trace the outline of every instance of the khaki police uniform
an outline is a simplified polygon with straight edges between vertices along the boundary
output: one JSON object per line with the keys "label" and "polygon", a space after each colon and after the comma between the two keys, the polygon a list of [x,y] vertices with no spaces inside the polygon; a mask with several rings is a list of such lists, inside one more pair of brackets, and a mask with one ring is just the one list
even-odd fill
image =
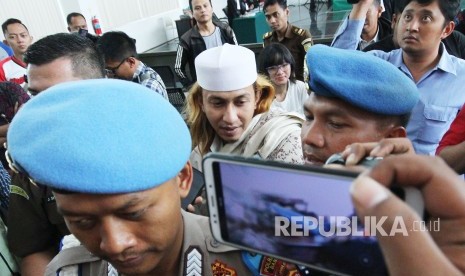
{"label": "khaki police uniform", "polygon": [[70,234],[62,217],[57,211],[56,202],[50,187],[33,185],[28,178],[20,174],[14,174],[12,178],[12,183],[10,186],[10,203],[8,213],[9,219],[7,237],[9,246],[12,253],[19,257],[24,257],[31,254],[47,250],[51,248],[57,248],[62,236]]}
{"label": "khaki police uniform", "polygon": [[[197,275],[225,276],[250,275],[252,274],[242,260],[242,251],[238,249],[218,243],[213,237],[211,233],[208,218],[182,211],[183,219],[185,225],[181,259],[179,265],[179,275],[187,275],[187,271],[195,270],[199,272]],[[45,276],[56,276],[58,270],[71,266],[77,266],[74,271],[78,271],[77,267],[79,265],[83,276],[107,276],[110,268],[108,263],[89,253],[82,245],[62,250],[50,263],[47,267]]]}
{"label": "khaki police uniform", "polygon": [[306,80],[304,77],[304,68],[306,51],[308,50],[313,43],[312,40],[311,35],[308,31],[292,25],[288,22],[288,27],[285,34],[283,39],[280,41],[276,32],[277,31],[268,32],[263,35],[264,47],[265,47],[272,43],[280,43],[287,47],[291,53],[295,60],[296,66],[295,71],[297,79],[306,82]]}

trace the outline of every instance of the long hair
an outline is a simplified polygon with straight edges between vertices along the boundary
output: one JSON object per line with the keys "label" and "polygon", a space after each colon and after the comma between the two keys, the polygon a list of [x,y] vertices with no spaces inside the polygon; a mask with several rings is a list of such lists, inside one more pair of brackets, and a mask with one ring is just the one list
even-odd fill
{"label": "long hair", "polygon": [[[212,143],[216,134],[208,119],[202,109],[202,100],[203,102],[202,93],[203,89],[196,82],[189,91],[187,102],[185,108],[185,114],[187,114],[187,124],[189,125],[193,144],[193,148],[198,147],[202,156],[209,152]],[[275,96],[275,90],[271,83],[262,75],[258,75],[257,79],[253,86],[256,95],[260,91],[261,95],[254,112],[254,116],[269,111],[270,108]]]}

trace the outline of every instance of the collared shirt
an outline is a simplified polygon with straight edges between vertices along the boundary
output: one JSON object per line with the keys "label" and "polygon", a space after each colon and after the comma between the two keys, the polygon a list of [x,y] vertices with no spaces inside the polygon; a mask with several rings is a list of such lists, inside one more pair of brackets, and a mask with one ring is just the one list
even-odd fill
{"label": "collared shirt", "polygon": [[380,39],[378,38],[379,32],[379,28],[378,26],[377,31],[374,37],[369,41],[365,41],[367,40],[361,39],[361,41],[359,43],[359,49],[362,50],[369,45],[374,43],[378,41]]}
{"label": "collared shirt", "polygon": [[[351,20],[346,17],[346,18],[338,29],[333,39],[332,46],[337,45],[336,47],[346,49],[362,50],[369,45],[391,35],[392,33],[390,22],[383,18],[379,18],[377,26],[378,26],[377,32],[374,38],[370,41],[364,41],[361,37],[362,32],[365,20]],[[358,24],[363,21],[363,24]]]}
{"label": "collared shirt", "polygon": [[436,155],[439,155],[442,150],[447,147],[452,146],[459,144],[464,141],[465,141],[465,109],[463,106],[461,110],[455,119],[452,123],[449,129],[442,138],[436,151]]}
{"label": "collared shirt", "polygon": [[[437,65],[433,68],[424,74],[416,84],[420,94],[420,100],[413,109],[411,115],[410,120],[407,126],[407,133],[408,137],[412,142],[416,152],[420,154],[434,155],[439,142],[444,134],[449,128],[452,122],[465,102],[465,94],[463,91],[465,84],[465,61],[448,54],[442,42],[440,48],[441,57]],[[357,45],[357,40],[352,38],[359,37],[363,26],[364,20],[349,20],[345,30],[339,33],[333,42],[333,46],[340,48],[355,49]],[[414,81],[413,77],[404,62],[402,57],[403,53],[402,49],[397,49],[387,53],[382,51],[375,50],[368,52],[385,60],[396,66],[410,78]]]}
{"label": "collared shirt", "polygon": [[[209,221],[207,217],[192,214],[185,211],[181,210],[184,228],[184,233],[180,259],[179,264],[179,275],[203,275],[207,276],[222,275],[258,275],[257,273],[253,274],[243,260],[242,250],[218,243],[213,237],[211,233]],[[99,276],[118,275],[113,273],[118,273],[108,263],[89,253],[79,242],[74,236],[67,238],[68,240],[66,248],[59,252],[49,264],[44,275],[49,276],[63,275],[74,276]]]}
{"label": "collared shirt", "polygon": [[10,193],[8,215],[9,219],[7,237],[9,247],[11,252],[18,257],[24,257],[31,254],[43,251],[51,247],[57,248],[62,237],[69,234],[69,232],[63,218],[57,211],[56,201],[50,187],[41,185],[39,186],[32,184],[26,176],[14,173],[12,177],[10,189]]}
{"label": "collared shirt", "polygon": [[135,72],[133,76],[133,81],[142,85],[143,85],[160,94],[166,99],[168,100],[168,97],[165,85],[164,85],[163,81],[158,73],[156,72],[151,68],[147,66],[142,62],[141,61]]}

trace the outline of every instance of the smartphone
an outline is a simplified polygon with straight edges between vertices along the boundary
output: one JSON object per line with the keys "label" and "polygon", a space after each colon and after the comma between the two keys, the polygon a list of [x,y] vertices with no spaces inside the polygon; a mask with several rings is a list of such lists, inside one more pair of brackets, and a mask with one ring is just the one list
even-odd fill
{"label": "smartphone", "polygon": [[[314,167],[308,167],[255,159],[211,154],[204,159],[203,165],[212,233],[218,241],[235,247],[273,257],[336,275],[387,275],[387,271],[381,251],[375,235],[366,232],[362,223],[357,217],[351,200],[349,188],[357,173]],[[423,210],[421,193],[402,191],[403,196],[409,198],[418,210]]]}

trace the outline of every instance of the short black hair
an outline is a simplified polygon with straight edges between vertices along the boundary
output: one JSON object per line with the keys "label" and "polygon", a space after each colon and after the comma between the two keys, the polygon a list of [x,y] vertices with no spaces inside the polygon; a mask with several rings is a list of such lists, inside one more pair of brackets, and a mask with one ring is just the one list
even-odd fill
{"label": "short black hair", "polygon": [[103,34],[99,39],[97,43],[97,47],[101,55],[103,55],[105,61],[121,61],[129,57],[137,57],[136,47],[135,43],[135,39],[129,37],[126,33],[119,31],[111,31]]}
{"label": "short black hair", "polygon": [[2,25],[2,29],[4,36],[7,30],[7,27],[12,24],[19,24],[23,25],[25,29],[29,32],[27,27],[19,20],[14,18],[10,18],[6,20]]}
{"label": "short black hair", "polygon": [[41,65],[47,64],[60,58],[68,58],[72,61],[73,75],[85,79],[101,78],[105,77],[104,62],[94,43],[90,40],[77,34],[61,33],[47,36],[37,41],[28,48],[24,55],[24,60],[26,64]]}
{"label": "short black hair", "polygon": [[428,5],[436,1],[438,2],[439,8],[442,14],[445,18],[445,21],[444,26],[449,23],[449,22],[454,20],[455,17],[458,13],[460,9],[460,0],[407,0],[403,2],[404,6],[400,9],[403,11],[407,5],[411,2],[416,2],[421,5],[424,6]]}
{"label": "short black hair", "polygon": [[267,7],[271,5],[273,5],[277,3],[281,6],[282,9],[286,9],[287,7],[287,0],[265,0],[263,7],[263,10],[266,11]]}
{"label": "short black hair", "polygon": [[[194,0],[189,0],[189,6],[191,11],[193,11],[192,1]],[[209,0],[211,7],[212,5],[212,4],[211,0]],[[241,0],[236,0],[239,1]]]}
{"label": "short black hair", "polygon": [[283,44],[279,43],[272,43],[265,47],[260,54],[259,59],[259,72],[263,73],[269,77],[269,72],[265,69],[272,66],[280,65],[284,63],[289,63],[291,66],[291,73],[290,80],[294,82],[296,78],[295,75],[295,61],[290,51]]}
{"label": "short black hair", "polygon": [[87,20],[86,19],[81,13],[73,12],[69,14],[68,14],[66,18],[68,26],[69,25],[73,24],[72,23],[71,21],[73,17],[79,17],[79,16],[85,19],[83,20]]}

